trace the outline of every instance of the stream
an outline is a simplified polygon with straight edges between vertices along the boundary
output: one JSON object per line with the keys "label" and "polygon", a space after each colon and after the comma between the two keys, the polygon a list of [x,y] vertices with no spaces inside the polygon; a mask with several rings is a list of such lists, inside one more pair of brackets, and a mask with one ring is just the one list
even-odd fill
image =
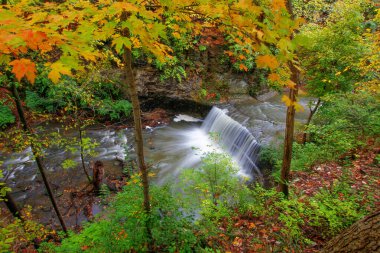
{"label": "stream", "polygon": [[[271,143],[280,144],[285,126],[286,108],[279,96],[275,96],[265,101],[258,101],[248,97],[231,104],[219,105],[213,108],[204,120],[180,113],[168,125],[153,128],[147,127],[144,131],[145,151],[147,163],[153,165],[157,171],[155,183],[163,183],[170,177],[176,176],[184,169],[198,166],[203,155],[209,152],[229,152],[240,167],[240,174],[251,177],[260,176],[260,169],[255,165],[260,145],[267,145]],[[59,228],[34,161],[32,160],[31,149],[29,148],[20,153],[6,154],[0,154],[0,160],[4,162],[1,168],[7,180],[7,185],[13,189],[12,194],[15,200],[22,205],[29,205],[33,207],[33,213],[39,221],[45,224],[50,224],[54,228]],[[79,191],[86,188],[87,180],[81,167],[64,170],[61,165],[68,158],[80,163],[79,147],[77,152],[71,153],[55,148],[48,148],[43,162],[48,170],[48,177],[60,203],[63,203],[64,215],[69,226],[79,225],[81,221],[86,220],[85,210],[69,202],[74,193],[70,193],[66,190],[71,187],[75,188]],[[95,148],[96,156],[91,158],[92,161],[102,161],[105,169],[105,177],[117,180],[121,178],[122,172],[121,160],[125,160],[127,153],[130,159],[134,159],[134,146],[133,129],[112,130],[108,129],[96,130],[89,128],[84,133],[84,137],[89,137],[100,145]],[[304,97],[300,102],[305,108],[305,112],[296,113],[296,119],[300,122],[305,122],[307,117],[307,105],[310,99]],[[99,199],[95,199],[89,204],[91,215],[98,213],[104,208]],[[49,124],[44,128],[48,131],[62,131],[55,124]],[[218,144],[210,138],[209,132],[216,132],[221,140]],[[64,132],[69,137],[77,136],[76,132]]]}

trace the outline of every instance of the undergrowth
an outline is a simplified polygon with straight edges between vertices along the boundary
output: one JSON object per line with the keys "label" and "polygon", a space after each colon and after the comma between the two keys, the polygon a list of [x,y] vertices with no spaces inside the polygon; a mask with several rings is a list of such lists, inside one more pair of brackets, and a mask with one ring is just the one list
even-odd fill
{"label": "undergrowth", "polygon": [[[143,209],[142,188],[138,175],[133,175],[122,192],[116,195],[107,212],[95,221],[85,224],[81,233],[77,234],[71,232],[69,237],[63,240],[60,245],[44,244],[40,252],[81,252],[85,250],[93,252],[122,252],[126,251],[139,252],[146,251],[148,240],[146,225],[151,227],[155,252],[207,252],[211,249],[224,251],[229,247],[237,247],[241,249],[249,249],[252,245],[239,244],[239,240],[249,240],[255,247],[269,245],[273,250],[287,252],[298,252],[312,244],[315,237],[327,239],[349,226],[368,212],[360,203],[361,196],[354,191],[345,179],[339,180],[330,188],[322,189],[313,196],[306,198],[292,193],[288,199],[274,189],[265,189],[258,184],[249,186],[237,176],[236,166],[227,155],[212,153],[205,156],[199,169],[187,169],[180,177],[180,184],[155,185],[151,187],[152,205],[151,215],[147,216]],[[239,222],[244,219],[249,220],[249,228],[243,236],[244,229]]]}

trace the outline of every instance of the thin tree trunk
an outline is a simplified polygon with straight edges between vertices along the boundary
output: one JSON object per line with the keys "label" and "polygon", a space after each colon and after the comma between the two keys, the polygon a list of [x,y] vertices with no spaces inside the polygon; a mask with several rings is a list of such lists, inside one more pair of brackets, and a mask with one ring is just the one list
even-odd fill
{"label": "thin tree trunk", "polygon": [[[295,87],[289,89],[289,96],[291,103],[291,105],[287,107],[286,121],[285,134],[284,146],[282,166],[281,172],[280,185],[280,189],[287,198],[289,194],[288,184],[291,164],[294,133],[295,110],[294,103],[296,102],[296,98],[298,94],[298,88],[300,77],[300,72],[296,67],[293,62],[289,62],[289,68],[291,72],[291,80],[295,83]],[[291,0],[287,0],[287,6],[286,6],[289,13],[294,20],[294,15]],[[291,39],[293,39],[293,35],[291,35]]]}
{"label": "thin tree trunk", "polygon": [[[139,104],[137,86],[134,77],[132,69],[132,57],[131,50],[125,47],[124,46],[124,51],[123,58],[125,66],[124,67],[125,81],[123,85],[123,89],[128,89],[132,105],[134,122],[134,133],[137,150],[136,151],[138,160],[139,170],[140,170],[143,188],[144,202],[144,209],[149,218],[151,209],[150,206],[149,186],[148,175],[148,171],[147,167],[145,163],[143,145],[141,115],[140,102]],[[152,237],[149,219],[147,223],[147,228],[148,240],[151,241]],[[151,247],[149,247],[150,252],[151,251]]]}
{"label": "thin tree trunk", "polygon": [[322,253],[356,253],[361,252],[365,253],[380,252],[380,209],[378,211],[358,221],[328,242],[323,248]]}
{"label": "thin tree trunk", "polygon": [[321,100],[322,99],[318,98],[317,102],[314,108],[312,110],[310,107],[310,113],[308,117],[307,121],[305,125],[305,130],[302,137],[302,142],[300,143],[305,144],[307,139],[307,135],[306,130],[310,124],[313,117],[320,105],[321,101]]}
{"label": "thin tree trunk", "polygon": [[[32,142],[31,144],[31,148],[37,164],[38,169],[43,179],[44,184],[46,188],[47,192],[52,204],[55,211],[57,215],[62,228],[65,233],[67,233],[67,228],[62,216],[57,205],[54,195],[46,175],[45,172],[41,157],[39,156],[34,144]],[[30,129],[26,120],[24,112],[21,103],[16,86],[12,83],[12,92],[15,99],[17,110],[21,123],[22,123],[24,132],[29,135],[33,135],[33,131]]]}
{"label": "thin tree trunk", "polygon": [[81,123],[78,124],[80,124],[78,129],[80,141],[80,154],[82,167],[85,174],[90,184],[91,183],[93,182],[87,171],[85,164],[84,157],[84,151],[83,147],[82,132]]}
{"label": "thin tree trunk", "polygon": [[[291,164],[292,155],[292,151],[294,135],[295,108],[293,104],[287,107],[286,122],[285,135],[284,146],[282,166],[281,173],[280,185],[280,189],[286,197],[289,195],[288,183]],[[296,102],[296,97],[298,93],[298,89],[297,87],[294,89],[289,89],[289,97],[292,103]]]}
{"label": "thin tree trunk", "polygon": [[[139,103],[137,87],[134,76],[132,66],[132,53],[130,49],[125,46],[123,48],[123,61],[124,65],[123,70],[123,79],[122,89],[125,94],[129,94],[131,100],[133,113],[134,123],[134,134],[136,146],[136,150],[138,161],[139,170],[141,174],[141,178],[143,187],[143,203],[145,212],[148,218],[146,222],[147,235],[148,243],[148,251],[153,253],[153,239],[151,229],[150,218],[151,214],[150,199],[149,189],[148,170],[146,165],[144,156],[142,131],[141,114],[140,103]],[[131,36],[129,31],[126,27],[122,32],[122,36],[127,37]],[[123,12],[120,20],[126,20],[128,16],[128,12]]]}
{"label": "thin tree trunk", "polygon": [[[4,196],[4,201],[7,207],[14,217],[19,219],[23,221],[23,218],[21,217],[21,213],[19,208],[10,193],[10,192],[7,191],[5,197]],[[0,187],[0,189],[2,188],[4,187]]]}

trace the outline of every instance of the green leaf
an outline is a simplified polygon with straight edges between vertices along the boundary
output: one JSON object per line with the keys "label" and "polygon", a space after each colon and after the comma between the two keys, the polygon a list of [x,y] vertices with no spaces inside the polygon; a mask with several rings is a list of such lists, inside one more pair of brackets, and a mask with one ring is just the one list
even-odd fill
{"label": "green leaf", "polygon": [[76,167],[79,164],[75,161],[70,159],[66,159],[62,164],[63,169],[68,169]]}
{"label": "green leaf", "polygon": [[120,54],[121,53],[124,46],[129,49],[131,49],[132,44],[129,38],[125,37],[119,37],[115,39],[114,40],[112,45],[116,47],[115,48],[116,52]]}

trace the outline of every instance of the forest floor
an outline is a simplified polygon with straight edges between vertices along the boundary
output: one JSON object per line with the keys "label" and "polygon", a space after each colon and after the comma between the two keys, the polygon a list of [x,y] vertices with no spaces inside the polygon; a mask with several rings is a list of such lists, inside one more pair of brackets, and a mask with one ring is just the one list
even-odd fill
{"label": "forest floor", "polygon": [[[209,244],[223,246],[226,252],[285,252],[303,252],[310,253],[319,252],[323,246],[332,236],[322,236],[320,227],[316,227],[309,224],[307,218],[303,222],[302,231],[303,235],[312,241],[311,245],[302,246],[293,241],[287,241],[282,231],[286,231],[284,223],[279,221],[279,213],[274,216],[260,216],[249,214],[243,215],[238,215],[232,218],[234,224],[232,229],[230,226],[230,221],[225,221],[220,224],[220,231],[227,231],[214,238],[210,238]],[[369,200],[368,196],[372,195],[371,202],[372,210],[368,210],[369,213],[380,208],[380,174],[379,161],[376,160],[376,154],[380,153],[380,147],[368,146],[370,147],[354,151],[351,157],[353,159],[344,165],[342,161],[338,162],[332,162],[315,165],[308,171],[299,171],[291,172],[292,181],[290,187],[300,202],[308,204],[308,198],[315,195],[323,189],[329,190],[339,178],[345,177],[351,188],[356,192],[361,193],[364,197],[360,206],[364,206],[364,202]],[[270,205],[274,203],[267,203]]]}

